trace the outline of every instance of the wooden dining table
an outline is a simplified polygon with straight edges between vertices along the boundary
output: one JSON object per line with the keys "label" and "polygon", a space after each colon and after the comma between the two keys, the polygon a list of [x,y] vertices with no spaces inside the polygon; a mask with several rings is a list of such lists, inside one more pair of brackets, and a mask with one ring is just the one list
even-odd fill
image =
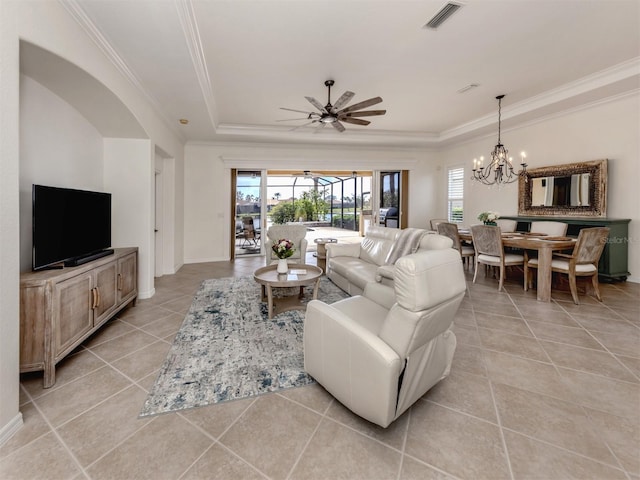
{"label": "wooden dining table", "polygon": [[[527,234],[515,232],[501,234],[502,238],[503,246],[538,251],[537,284],[537,301],[550,302],[551,298],[552,262],[552,256],[554,251],[568,250],[573,249],[576,239],[572,239],[568,237],[553,237],[540,234]],[[472,235],[469,231],[460,230],[459,235],[460,239],[465,241],[472,242]]]}

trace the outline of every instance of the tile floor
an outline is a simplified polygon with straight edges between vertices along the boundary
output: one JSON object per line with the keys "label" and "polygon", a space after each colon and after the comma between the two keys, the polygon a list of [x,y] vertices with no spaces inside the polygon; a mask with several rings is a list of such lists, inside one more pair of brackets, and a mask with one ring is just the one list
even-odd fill
{"label": "tile floor", "polygon": [[470,287],[454,323],[458,344],[450,377],[435,387],[386,430],[355,417],[317,385],[145,419],[136,418],[201,280],[214,277],[250,275],[264,260],[253,257],[231,262],[185,265],[178,274],[157,279],[155,296],[120,314],[59,365],[56,385],[43,391],[39,373],[21,376],[21,405],[25,426],[0,449],[0,479],[238,479],[251,478],[296,479],[617,479],[640,480],[640,284],[624,283],[602,286],[604,304],[581,295],[582,305],[574,306],[567,292],[555,293],[550,304],[537,303],[534,292],[523,292],[516,273],[507,283],[507,293],[497,293],[496,280],[482,277]]}

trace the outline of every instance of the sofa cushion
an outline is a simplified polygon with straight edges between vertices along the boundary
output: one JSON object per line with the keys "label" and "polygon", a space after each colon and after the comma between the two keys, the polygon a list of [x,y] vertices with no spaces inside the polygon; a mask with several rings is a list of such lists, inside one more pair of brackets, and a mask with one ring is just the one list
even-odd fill
{"label": "sofa cushion", "polygon": [[400,232],[400,229],[394,229],[372,226],[367,229],[366,234],[361,243],[360,258],[364,261],[377,266],[385,264],[392,248]]}
{"label": "sofa cushion", "polygon": [[335,273],[343,277],[363,290],[367,282],[375,281],[377,265],[366,262],[359,258],[349,257],[338,257],[340,260],[333,259],[331,266],[332,273]]}

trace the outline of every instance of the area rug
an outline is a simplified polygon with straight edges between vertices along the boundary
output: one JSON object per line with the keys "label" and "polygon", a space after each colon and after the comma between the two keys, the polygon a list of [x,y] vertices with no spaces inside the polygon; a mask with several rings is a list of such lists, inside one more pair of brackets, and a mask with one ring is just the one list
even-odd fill
{"label": "area rug", "polygon": [[[304,311],[294,310],[283,312],[269,321],[266,303],[260,301],[260,287],[251,276],[205,280],[198,291],[141,411],[141,417],[213,404],[311,384],[315,381],[303,371],[303,341]],[[329,304],[348,296],[328,279],[322,276],[317,297]],[[312,297],[312,287],[305,287],[304,301],[308,302]],[[274,289],[274,295],[282,295],[284,289]]]}

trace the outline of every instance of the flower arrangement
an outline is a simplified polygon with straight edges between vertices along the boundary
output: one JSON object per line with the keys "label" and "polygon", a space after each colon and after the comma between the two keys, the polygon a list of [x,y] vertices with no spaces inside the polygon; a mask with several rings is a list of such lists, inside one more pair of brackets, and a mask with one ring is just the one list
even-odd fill
{"label": "flower arrangement", "polygon": [[295,251],[295,248],[292,242],[286,239],[281,239],[273,242],[272,249],[273,251],[279,259],[285,259],[291,257]]}
{"label": "flower arrangement", "polygon": [[481,221],[486,225],[496,225],[496,220],[500,218],[499,214],[495,212],[487,211],[489,212],[483,212],[479,214],[477,218]]}

